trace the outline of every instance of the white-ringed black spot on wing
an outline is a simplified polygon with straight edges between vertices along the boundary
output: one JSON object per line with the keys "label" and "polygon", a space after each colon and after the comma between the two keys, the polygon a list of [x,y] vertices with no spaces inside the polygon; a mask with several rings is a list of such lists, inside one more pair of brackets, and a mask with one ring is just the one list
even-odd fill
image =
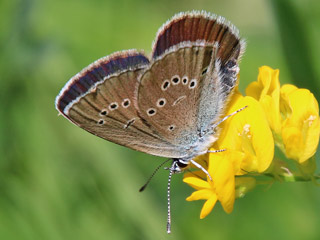
{"label": "white-ringed black spot on wing", "polygon": [[180,83],[180,77],[177,75],[173,76],[171,79],[171,83],[174,85],[176,85]]}
{"label": "white-ringed black spot on wing", "polygon": [[110,103],[109,108],[111,111],[112,111],[118,108],[118,103],[116,102],[112,102],[114,103]]}
{"label": "white-ringed black spot on wing", "polygon": [[183,85],[187,85],[188,81],[188,77],[186,76],[185,75],[182,79],[182,83]]}
{"label": "white-ringed black spot on wing", "polygon": [[207,72],[207,68],[208,67],[204,68],[203,72],[202,70],[202,75],[206,74]]}
{"label": "white-ringed black spot on wing", "polygon": [[147,111],[148,116],[152,116],[156,114],[156,109],[153,108],[149,108]]}
{"label": "white-ringed black spot on wing", "polygon": [[162,84],[161,88],[163,91],[167,90],[170,86],[170,81],[168,80],[164,80],[163,84]]}
{"label": "white-ringed black spot on wing", "polygon": [[189,89],[192,89],[196,87],[197,85],[197,80],[196,79],[192,79],[189,84]]}
{"label": "white-ringed black spot on wing", "polygon": [[101,118],[98,122],[98,125],[103,125],[104,124],[104,120],[102,119]]}
{"label": "white-ringed black spot on wing", "polygon": [[108,113],[107,109],[102,109],[100,113],[101,116],[106,116]]}
{"label": "white-ringed black spot on wing", "polygon": [[163,107],[166,103],[166,99],[165,98],[162,98],[158,99],[157,103],[157,107]]}
{"label": "white-ringed black spot on wing", "polygon": [[124,99],[122,103],[122,106],[125,108],[129,107],[131,102],[130,103],[130,99]]}
{"label": "white-ringed black spot on wing", "polygon": [[170,125],[168,128],[169,131],[173,131],[175,129],[175,125]]}

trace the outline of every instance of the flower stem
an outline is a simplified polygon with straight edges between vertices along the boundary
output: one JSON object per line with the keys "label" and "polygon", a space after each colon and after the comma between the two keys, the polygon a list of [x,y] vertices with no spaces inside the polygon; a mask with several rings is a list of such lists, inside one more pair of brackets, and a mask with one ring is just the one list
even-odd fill
{"label": "flower stem", "polygon": [[319,175],[307,176],[298,175],[290,174],[277,174],[276,176],[273,174],[269,173],[265,173],[264,176],[271,177],[275,179],[282,179],[279,181],[290,182],[301,182],[312,181],[320,179],[320,177]]}

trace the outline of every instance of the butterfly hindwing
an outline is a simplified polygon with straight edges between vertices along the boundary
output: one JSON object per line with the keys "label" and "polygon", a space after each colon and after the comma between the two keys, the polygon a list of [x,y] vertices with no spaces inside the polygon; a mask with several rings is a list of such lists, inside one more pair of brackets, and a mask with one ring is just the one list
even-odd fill
{"label": "butterfly hindwing", "polygon": [[[239,60],[244,49],[244,42],[240,40],[237,29],[222,18],[213,16],[203,12],[190,12],[176,15],[159,30],[153,46],[152,60],[151,65],[142,75],[138,93],[138,99],[139,113],[160,135],[167,139],[173,144],[180,146],[179,150],[184,152],[184,148],[198,147],[199,141],[204,135],[214,134],[214,123],[217,122],[223,112],[224,107],[234,88],[237,84],[237,77]],[[183,85],[182,80],[186,75],[189,84]],[[161,100],[166,100],[166,106],[158,106]],[[180,79],[178,84],[174,84],[173,80],[176,76]],[[190,89],[190,81],[195,82],[195,86]],[[163,89],[167,81],[169,85],[167,89]],[[175,101],[180,103],[175,105]]]}
{"label": "butterfly hindwing", "polygon": [[217,58],[221,59],[222,65],[226,63],[228,59],[233,58],[237,59],[241,55],[244,50],[242,45],[243,45],[239,37],[239,33],[238,29],[222,17],[218,16],[202,11],[191,11],[193,12],[181,13],[174,15],[171,20],[166,23],[159,29],[153,45],[153,49],[152,58],[155,59],[163,54],[169,48],[182,42],[189,41],[194,42],[198,40],[204,41],[211,44],[215,43],[219,43],[219,49],[217,53]]}
{"label": "butterfly hindwing", "polygon": [[218,49],[216,53],[216,59],[219,60],[221,78],[219,79],[227,96],[237,84],[237,77],[234,77],[235,72],[239,72],[238,63],[245,49],[245,41],[240,39],[239,32],[237,28],[228,21],[222,17],[202,11],[192,11],[190,12],[176,14],[171,20],[166,23],[159,29],[154,42],[153,47],[152,59],[156,59],[169,49],[171,47],[185,41],[204,41],[205,43],[216,44],[218,45]]}
{"label": "butterfly hindwing", "polygon": [[[187,147],[198,139],[196,125],[198,114],[198,107],[203,86],[202,85],[206,74],[206,70],[210,63],[214,49],[213,46],[200,41],[196,42],[185,42],[178,45],[174,46],[151,64],[140,78],[140,84],[138,90],[138,102],[139,113],[157,133],[167,139],[174,145],[181,146],[185,145]],[[181,148],[176,149],[180,151],[185,151]]]}

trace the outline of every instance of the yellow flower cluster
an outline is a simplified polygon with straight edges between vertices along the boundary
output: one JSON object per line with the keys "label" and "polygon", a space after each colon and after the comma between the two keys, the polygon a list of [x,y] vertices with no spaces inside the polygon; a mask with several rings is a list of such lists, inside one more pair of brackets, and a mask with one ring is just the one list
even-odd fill
{"label": "yellow flower cluster", "polygon": [[283,168],[288,171],[274,156],[274,149],[275,145],[281,149],[287,158],[295,161],[306,173],[313,174],[314,167],[310,171],[310,159],[315,153],[319,142],[320,130],[319,108],[317,102],[312,93],[306,89],[299,89],[293,85],[287,84],[280,87],[279,78],[279,70],[274,70],[266,66],[259,68],[258,80],[247,87],[245,97],[236,91],[228,105],[226,114],[230,114],[245,106],[249,106],[220,124],[221,131],[218,141],[214,143],[211,150],[225,149],[226,151],[215,153],[211,153],[194,160],[205,161],[212,181],[200,171],[185,173],[183,181],[196,189],[187,199],[188,201],[201,200],[206,200],[200,215],[201,220],[209,214],[218,200],[226,212],[230,213],[233,209],[235,198],[243,196],[257,184],[255,176],[267,173],[275,175],[279,173],[279,169]]}
{"label": "yellow flower cluster", "polygon": [[253,97],[260,103],[264,110],[275,140],[276,144],[285,154],[288,158],[296,160],[300,163],[304,162],[314,155],[319,142],[320,121],[319,120],[319,106],[313,94],[308,89],[300,89],[290,84],[283,85],[280,89],[279,76],[279,70],[274,70],[266,66],[260,68],[258,79],[258,81],[250,84],[246,90],[246,94]]}

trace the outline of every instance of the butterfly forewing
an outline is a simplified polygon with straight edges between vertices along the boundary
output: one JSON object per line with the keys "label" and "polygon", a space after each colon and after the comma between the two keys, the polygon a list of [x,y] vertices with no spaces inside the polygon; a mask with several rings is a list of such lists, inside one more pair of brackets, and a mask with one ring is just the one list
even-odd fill
{"label": "butterfly forewing", "polygon": [[[134,51],[124,51],[99,60],[71,79],[64,89],[57,98],[56,104],[59,111],[77,125],[91,133],[105,139],[128,147],[155,155],[164,156],[175,157],[173,146],[165,141],[149,128],[138,115],[134,103],[135,99],[134,95],[138,77],[147,65],[149,61],[142,54]],[[74,90],[83,89],[83,92]],[[85,84],[82,84],[85,78]],[[99,74],[96,73],[99,69]]]}

